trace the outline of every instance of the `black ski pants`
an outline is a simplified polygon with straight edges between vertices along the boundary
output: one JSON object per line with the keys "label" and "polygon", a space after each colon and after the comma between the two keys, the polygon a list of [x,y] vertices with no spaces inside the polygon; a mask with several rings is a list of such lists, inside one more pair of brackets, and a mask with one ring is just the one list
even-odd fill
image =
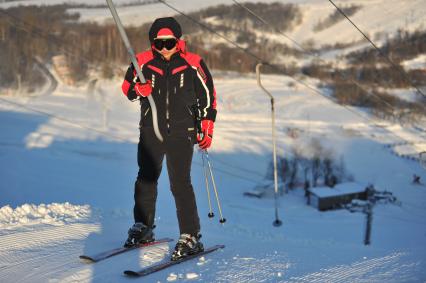
{"label": "black ski pants", "polygon": [[135,222],[141,222],[148,226],[152,227],[154,223],[157,194],[157,189],[158,179],[161,173],[163,160],[165,155],[171,190],[175,201],[178,221],[181,234],[185,233],[196,235],[200,230],[200,223],[193,189],[190,176],[195,136],[188,132],[188,135],[170,136],[163,135],[164,139],[163,144],[158,140],[154,133],[153,128],[142,128],[140,134],[140,138],[138,146],[138,162],[139,168],[138,177],[135,184],[134,198],[135,202],[134,211],[134,216]]}

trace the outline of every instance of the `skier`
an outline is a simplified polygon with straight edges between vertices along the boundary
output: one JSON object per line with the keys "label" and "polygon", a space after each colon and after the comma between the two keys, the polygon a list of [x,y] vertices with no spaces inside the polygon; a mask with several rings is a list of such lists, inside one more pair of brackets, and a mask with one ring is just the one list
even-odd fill
{"label": "skier", "polygon": [[421,181],[420,180],[421,177],[415,174],[413,174],[413,179],[412,184],[421,185]]}
{"label": "skier", "polygon": [[[180,24],[172,17],[155,19],[149,31],[150,50],[137,54],[137,59],[147,83],[141,84],[132,65],[128,68],[122,87],[123,92],[129,100],[134,101],[139,100],[141,106],[140,135],[137,154],[139,170],[134,189],[134,218],[135,224],[128,230],[128,238],[124,246],[131,246],[136,244],[149,242],[154,240],[154,227],[155,209],[157,194],[157,182],[162,169],[162,162],[165,155],[172,193],[174,197],[179,225],[180,236],[172,256],[172,260],[177,260],[186,256],[200,252],[204,249],[200,239],[200,223],[190,175],[193,147],[198,142],[200,149],[205,150],[211,146],[216,115],[216,95],[211,74],[203,60],[197,55],[186,51],[185,41],[181,39],[182,33]],[[161,134],[164,138],[164,142],[159,141],[155,135],[153,127],[153,121],[148,100],[150,94],[153,98],[157,107],[158,123]]]}

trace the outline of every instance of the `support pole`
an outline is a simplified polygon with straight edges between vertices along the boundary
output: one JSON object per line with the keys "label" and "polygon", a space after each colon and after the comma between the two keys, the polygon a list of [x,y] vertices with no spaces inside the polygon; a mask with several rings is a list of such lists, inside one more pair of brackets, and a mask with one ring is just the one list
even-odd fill
{"label": "support pole", "polygon": [[261,82],[260,75],[260,67],[263,65],[259,62],[256,66],[257,82],[258,86],[267,94],[270,99],[271,103],[272,131],[273,155],[274,177],[274,188],[275,210],[275,219],[273,223],[274,226],[277,227],[282,225],[282,221],[279,219],[278,210],[278,178],[277,165],[276,142],[275,117],[274,98],[271,93],[268,92],[263,86]]}
{"label": "support pole", "polygon": [[366,209],[366,228],[364,241],[364,245],[370,245],[371,243],[371,239],[372,221],[372,205],[369,200]]}
{"label": "support pole", "polygon": [[366,220],[366,228],[364,241],[364,245],[370,245],[371,243],[372,219],[373,221],[373,211],[375,190],[373,186],[374,185],[370,185],[366,188],[367,198],[367,204],[365,208]]}
{"label": "support pole", "polygon": [[[134,52],[131,46],[128,38],[120,19],[114,6],[112,0],[106,0],[107,3],[115,22],[120,35],[126,48],[129,55],[134,68],[141,83],[147,83],[142,73],[142,71],[138,63]],[[163,143],[163,138],[159,130],[158,123],[158,119],[156,106],[154,100],[151,95],[147,97],[150,105],[152,114],[153,122],[153,126],[156,137]]]}

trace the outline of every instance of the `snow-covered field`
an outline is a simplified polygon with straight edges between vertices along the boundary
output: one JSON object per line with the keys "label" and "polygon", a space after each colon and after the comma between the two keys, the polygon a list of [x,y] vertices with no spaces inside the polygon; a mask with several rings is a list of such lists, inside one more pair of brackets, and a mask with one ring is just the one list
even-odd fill
{"label": "snow-covered field", "polygon": [[[426,187],[411,185],[412,174],[416,174],[426,181],[426,171],[416,162],[399,158],[386,145],[398,142],[397,135],[412,141],[425,140],[425,133],[382,122],[383,128],[372,127],[358,116],[299,85],[289,86],[290,79],[280,76],[263,76],[264,85],[277,97],[278,146],[280,153],[287,154],[292,146],[305,150],[308,139],[317,138],[327,147],[344,156],[347,168],[360,186],[373,182],[377,189],[392,191],[402,205],[376,205],[374,209],[371,246],[364,246],[365,215],[346,211],[320,212],[306,204],[300,189],[283,196],[279,201],[283,227],[272,227],[274,216],[273,199],[255,199],[244,197],[242,193],[262,183],[271,157],[269,100],[257,87],[254,75],[215,74],[219,103],[219,112],[211,156],[227,222],[223,225],[207,217],[208,207],[199,152],[194,157],[192,174],[202,223],[203,241],[207,246],[222,243],[227,248],[191,263],[186,263],[147,277],[148,282],[190,281],[211,282],[426,282],[426,219]],[[173,244],[134,251],[94,264],[88,264],[79,260],[81,254],[91,254],[121,245],[132,222],[133,184],[136,172],[136,146],[138,135],[138,105],[127,101],[120,92],[120,79],[109,82],[100,82],[91,94],[84,88],[70,88],[62,85],[50,96],[28,98],[1,96],[0,105],[0,180],[0,282],[129,282],[121,271],[146,266],[166,258]],[[156,237],[178,237],[177,220],[165,170],[160,178],[156,225]],[[299,134],[292,138],[286,134],[288,128],[297,129]],[[109,105],[108,116],[104,119],[103,105]],[[55,115],[46,117],[42,112]]]}
{"label": "snow-covered field", "polygon": [[[320,140],[322,145],[344,159],[347,170],[355,177],[355,185],[362,187],[372,183],[377,189],[391,191],[402,205],[378,204],[374,207],[371,246],[364,246],[365,215],[344,210],[321,212],[306,204],[301,188],[284,195],[279,200],[279,213],[284,225],[278,228],[271,226],[274,219],[273,198],[259,199],[244,197],[243,193],[265,182],[264,178],[272,157],[269,99],[259,90],[254,74],[215,73],[219,113],[216,125],[211,156],[226,223],[219,224],[218,218],[207,218],[208,204],[200,152],[194,155],[192,174],[202,225],[204,245],[224,244],[227,248],[190,263],[185,263],[147,277],[146,282],[426,282],[426,186],[410,184],[414,173],[426,184],[426,171],[416,161],[399,156],[414,157],[426,149],[426,123],[410,127],[374,119],[360,109],[339,106],[285,76],[263,75],[263,84],[276,97],[278,153],[287,157],[293,147],[305,153],[310,151],[309,144],[312,139]],[[95,264],[88,264],[77,257],[82,254],[91,254],[122,245],[132,221],[133,185],[137,171],[136,156],[138,137],[139,104],[130,102],[120,93],[121,78],[110,81],[98,81],[95,87],[69,87],[62,84],[50,95],[45,89],[30,97],[0,95],[0,282],[131,282],[121,271],[127,269],[137,269],[168,258],[173,243],[130,252]],[[351,0],[336,2],[340,5],[358,4],[363,7],[351,18],[380,42],[382,34],[391,34],[399,28],[410,30],[424,27],[426,8],[424,1]],[[317,44],[359,41],[359,35],[346,21],[315,34],[311,28],[334,11],[332,6],[325,0],[286,0],[303,6],[303,23],[288,34],[300,42],[312,39]],[[166,169],[160,177],[156,222],[156,236],[178,238],[178,226],[167,174]],[[119,12],[126,24],[137,24],[174,13],[161,3],[136,7],[120,7]],[[217,4],[234,4],[229,0],[199,1],[169,0],[186,13]],[[84,20],[104,21],[111,18],[107,9],[78,9]],[[22,4],[61,4],[63,0],[23,1],[0,3],[1,8]],[[405,69],[424,68],[424,55],[404,63]],[[409,100],[415,99],[408,90],[394,90],[394,94]],[[93,0],[88,4],[103,4],[104,0]],[[125,0],[115,0],[119,4],[132,2]],[[341,54],[334,50],[331,59]],[[367,47],[361,43],[350,48]],[[305,81],[314,87],[317,81]],[[89,1],[74,0],[75,4]]]}

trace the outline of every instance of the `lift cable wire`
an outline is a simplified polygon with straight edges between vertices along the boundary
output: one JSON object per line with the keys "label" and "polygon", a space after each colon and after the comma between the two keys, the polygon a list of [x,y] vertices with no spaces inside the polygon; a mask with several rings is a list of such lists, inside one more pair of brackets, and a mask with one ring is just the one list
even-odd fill
{"label": "lift cable wire", "polygon": [[[376,98],[382,102],[383,102],[394,114],[395,110],[394,106],[384,99],[379,95],[373,92],[371,92],[351,77],[349,77],[343,72],[338,69],[334,69],[342,76],[343,79],[350,81],[368,94]],[[302,45],[292,38],[284,33],[275,29],[274,30],[284,37],[289,40],[299,48],[304,53],[313,57],[317,59],[323,63],[328,63],[323,59],[317,54],[303,47]],[[267,21],[257,14],[251,9],[245,5],[236,0],[231,0],[236,4],[244,9],[256,18],[265,25],[269,26],[272,28],[274,27]]]}
{"label": "lift cable wire", "polygon": [[369,122],[370,125],[380,128],[384,130],[398,139],[403,141],[408,142],[408,141],[389,130],[384,126],[378,124],[372,119],[359,113],[359,112],[345,105],[340,104],[333,99],[328,95],[323,93],[316,88],[290,74],[286,74],[277,66],[268,62],[265,62],[263,59],[237,44],[237,43],[216,31],[212,28],[204,24],[190,16],[179,10],[170,4],[165,2],[164,0],[156,0],[167,6],[171,9],[195,23],[205,29],[225,40],[249,55],[256,59],[263,64],[272,68],[278,72],[283,74],[291,78],[298,83],[303,85],[311,90],[315,93],[320,95],[326,99],[356,115],[360,117],[364,120]]}
{"label": "lift cable wire", "polygon": [[416,84],[414,84],[405,71],[388,57],[387,55],[383,53],[383,51],[379,48],[377,46],[357,25],[347,16],[345,12],[336,5],[332,0],[328,0],[351,24],[355,27],[372,46],[376,49],[378,53],[390,63],[407,81],[408,82],[416,89],[418,93],[424,97],[426,97],[426,93],[425,95]]}

